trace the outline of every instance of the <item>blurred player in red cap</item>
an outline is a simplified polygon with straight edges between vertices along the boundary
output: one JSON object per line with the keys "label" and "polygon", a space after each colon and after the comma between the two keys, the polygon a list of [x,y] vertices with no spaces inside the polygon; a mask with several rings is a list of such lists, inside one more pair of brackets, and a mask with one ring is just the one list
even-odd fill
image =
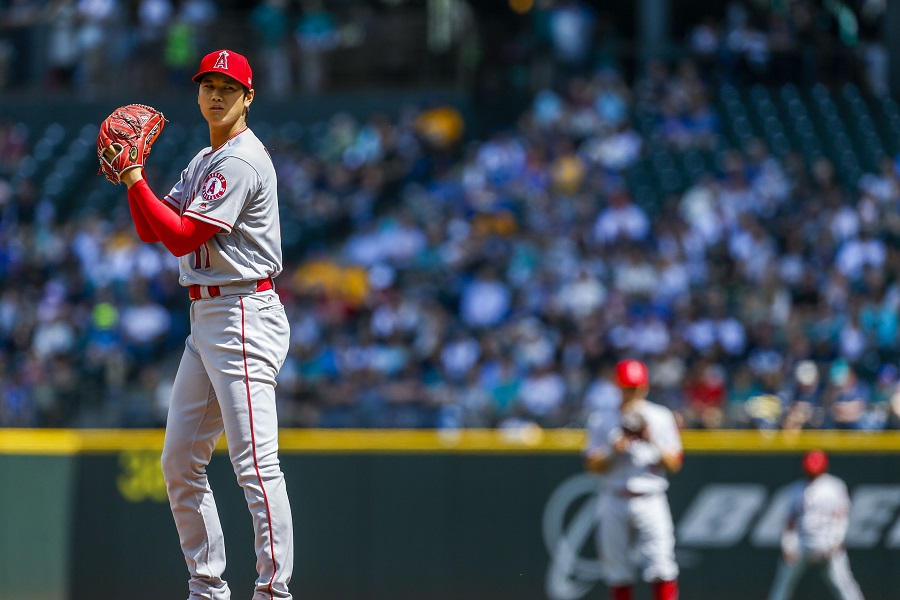
{"label": "blurred player in red cap", "polygon": [[636,565],[631,562],[634,542],[644,562],[642,576],[652,587],[654,600],[678,600],[677,579],[679,572],[674,553],[674,528],[666,493],[668,486],[667,476],[680,470],[683,458],[681,437],[673,413],[667,408],[645,400],[651,383],[647,366],[639,360],[627,359],[617,363],[615,370],[616,382],[623,396],[619,413],[595,412],[590,416],[587,427],[588,441],[585,456],[586,470],[604,475],[598,506],[599,513],[598,546],[602,570],[613,600],[629,600],[633,599]]}
{"label": "blurred player in red cap", "polygon": [[846,600],[862,600],[863,596],[859,587],[852,574],[844,544],[849,522],[850,501],[846,484],[839,478],[828,473],[829,460],[823,450],[811,450],[804,455],[801,462],[804,477],[793,484],[789,490],[790,510],[781,541],[782,557],[768,600],[786,600],[791,597],[794,589],[808,567],[816,567],[835,598]]}

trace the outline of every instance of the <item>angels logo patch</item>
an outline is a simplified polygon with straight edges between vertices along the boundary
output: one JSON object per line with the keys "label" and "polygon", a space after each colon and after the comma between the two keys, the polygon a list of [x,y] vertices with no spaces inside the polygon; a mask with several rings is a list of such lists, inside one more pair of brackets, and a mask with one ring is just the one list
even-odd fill
{"label": "angels logo patch", "polygon": [[209,201],[217,200],[223,196],[227,186],[225,177],[221,173],[215,172],[208,175],[203,184],[202,197]]}

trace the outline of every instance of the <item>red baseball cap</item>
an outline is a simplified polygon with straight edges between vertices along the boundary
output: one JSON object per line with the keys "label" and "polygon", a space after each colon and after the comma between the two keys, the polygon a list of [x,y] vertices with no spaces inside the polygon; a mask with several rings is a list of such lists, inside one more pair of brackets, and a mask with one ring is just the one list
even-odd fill
{"label": "red baseball cap", "polygon": [[626,359],[616,363],[616,379],[619,386],[626,388],[634,388],[643,386],[649,384],[649,375],[647,366],[641,361],[633,359]]}
{"label": "red baseball cap", "polygon": [[223,49],[209,53],[201,60],[199,72],[193,77],[193,81],[199,82],[205,74],[215,72],[223,74],[233,78],[249,89],[252,89],[252,70],[246,57],[236,52],[229,50]]}
{"label": "red baseball cap", "polygon": [[811,450],[804,455],[802,462],[802,466],[804,471],[811,476],[818,476],[827,470],[828,466],[828,458],[824,451],[820,450]]}

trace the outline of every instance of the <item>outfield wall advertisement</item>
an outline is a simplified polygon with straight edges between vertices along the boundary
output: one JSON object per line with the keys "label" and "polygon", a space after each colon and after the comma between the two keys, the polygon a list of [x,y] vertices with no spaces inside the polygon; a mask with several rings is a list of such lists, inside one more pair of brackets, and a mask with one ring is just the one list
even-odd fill
{"label": "outfield wall advertisement", "polygon": [[[434,433],[359,435],[309,432],[295,439],[283,433],[282,458],[294,510],[296,545],[294,597],[309,600],[573,600],[606,598],[595,547],[597,479],[581,471],[580,435],[570,432],[525,442],[484,437],[451,441]],[[0,430],[0,469],[8,486],[0,492],[0,597],[21,600],[153,600],[186,596],[187,578],[159,469],[160,432],[139,432],[54,446],[14,444]],[[765,598],[776,567],[779,539],[786,509],[784,488],[799,475],[799,457],[805,447],[830,444],[832,472],[848,481],[853,503],[848,548],[853,570],[868,600],[898,598],[900,578],[900,439],[880,437],[846,444],[846,438],[766,443],[687,435],[685,469],[671,480],[670,501],[676,527],[683,599],[752,600]],[[226,573],[234,598],[249,597],[255,574],[250,520],[226,454],[218,451],[208,469],[225,530],[229,561]],[[809,600],[829,597],[822,582],[811,572],[802,582],[795,598]]]}

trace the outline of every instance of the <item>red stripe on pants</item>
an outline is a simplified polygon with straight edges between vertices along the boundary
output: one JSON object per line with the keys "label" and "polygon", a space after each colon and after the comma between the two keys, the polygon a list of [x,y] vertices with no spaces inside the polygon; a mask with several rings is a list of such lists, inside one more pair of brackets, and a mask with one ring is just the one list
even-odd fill
{"label": "red stripe on pants", "polygon": [[274,532],[272,527],[270,507],[266,491],[263,482],[258,464],[251,396],[250,381],[246,350],[245,335],[245,321],[244,298],[240,297],[241,316],[242,355],[244,367],[244,377],[247,396],[248,414],[254,465],[257,477],[263,496],[265,505],[267,522],[269,530],[270,552],[272,557],[273,567],[273,571],[268,586],[268,590],[270,597],[275,598],[272,589],[274,580],[278,567],[275,557],[274,544]]}

